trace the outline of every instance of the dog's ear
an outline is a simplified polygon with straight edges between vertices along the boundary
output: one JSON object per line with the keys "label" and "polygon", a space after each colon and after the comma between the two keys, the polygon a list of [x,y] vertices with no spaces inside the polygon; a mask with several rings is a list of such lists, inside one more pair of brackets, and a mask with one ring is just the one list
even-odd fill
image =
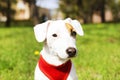
{"label": "dog's ear", "polygon": [[72,20],[72,23],[71,23],[75,30],[76,30],[77,34],[79,34],[81,36],[85,35],[84,34],[82,27],[79,21],[75,20]]}
{"label": "dog's ear", "polygon": [[48,21],[41,24],[37,24],[34,28],[34,31],[36,39],[38,42],[43,42],[46,38],[47,31],[50,21]]}
{"label": "dog's ear", "polygon": [[71,24],[77,33],[78,35],[83,36],[84,34],[82,27],[79,21],[75,20],[70,19],[72,18],[68,18],[64,20],[66,21],[64,22]]}

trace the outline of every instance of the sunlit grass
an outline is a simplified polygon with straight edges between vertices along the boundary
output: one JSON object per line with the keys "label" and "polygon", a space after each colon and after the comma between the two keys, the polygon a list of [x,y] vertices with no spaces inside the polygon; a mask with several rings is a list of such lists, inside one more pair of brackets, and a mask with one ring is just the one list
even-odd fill
{"label": "sunlit grass", "polygon": [[[72,59],[75,65],[77,73],[79,80],[120,80],[120,24],[91,24],[87,25],[83,25],[84,30],[85,32],[85,36],[82,37],[78,36],[77,37],[78,56],[76,58]],[[34,78],[34,71],[37,61],[39,58],[39,57],[36,52],[37,51],[41,50],[42,46],[43,45],[36,42],[33,31],[33,28],[29,27],[20,27],[22,28],[17,27],[13,27],[11,28],[0,28],[0,80],[33,80]]]}
{"label": "sunlit grass", "polygon": [[75,64],[77,68],[77,70],[76,68],[79,78],[79,80],[119,80],[120,78],[120,33],[119,35],[120,29],[119,24],[100,24],[98,25],[85,25],[84,28],[85,32],[85,36],[83,37],[78,37],[77,45],[79,49],[78,57],[74,59]]}

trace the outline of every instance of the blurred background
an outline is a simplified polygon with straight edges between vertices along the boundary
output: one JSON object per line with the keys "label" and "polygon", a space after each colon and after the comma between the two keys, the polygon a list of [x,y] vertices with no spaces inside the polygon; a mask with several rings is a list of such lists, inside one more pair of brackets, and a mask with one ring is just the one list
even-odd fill
{"label": "blurred background", "polygon": [[51,20],[62,19],[69,17],[74,18],[72,19],[77,19],[82,23],[96,23],[113,22],[120,22],[120,0],[90,0],[92,1],[86,0],[51,0],[0,0],[0,24],[4,23],[7,27],[11,25],[16,23],[17,24],[22,23],[28,25],[34,25],[45,21],[48,20],[53,19]]}
{"label": "blurred background", "polygon": [[33,29],[34,25],[50,20],[64,19],[68,17],[72,18],[73,19],[77,19],[82,25],[84,32],[85,35],[81,37],[82,36],[77,36],[77,40],[76,44],[78,49],[78,55],[74,58],[72,60],[75,66],[78,77],[78,80],[120,80],[120,0],[0,0],[0,80],[34,80],[34,72],[36,64],[39,59],[39,55],[41,50],[43,46],[43,43],[38,43],[35,38]]}

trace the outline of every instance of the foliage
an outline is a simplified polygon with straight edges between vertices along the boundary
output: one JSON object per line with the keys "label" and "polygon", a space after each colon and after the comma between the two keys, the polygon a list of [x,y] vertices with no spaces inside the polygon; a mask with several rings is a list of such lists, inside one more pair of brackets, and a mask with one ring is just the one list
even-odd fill
{"label": "foliage", "polygon": [[[102,9],[104,12],[104,2],[103,4],[104,0],[90,0],[92,1],[86,0],[75,0],[74,2],[71,0],[63,0],[65,1],[61,1],[60,4],[60,9],[66,14],[65,17],[69,17],[67,16],[71,17],[80,19],[79,18],[85,19],[84,20],[85,24],[87,22],[91,22],[91,19],[93,18],[91,18],[94,11],[96,11],[100,10],[102,13]],[[103,17],[104,19],[104,16]]]}
{"label": "foliage", "polygon": [[36,1],[37,0],[22,0],[24,1],[28,3],[29,3],[30,12],[31,12],[30,18],[34,25],[39,24],[40,23],[39,16],[39,10],[37,6],[35,5]]}
{"label": "foliage", "polygon": [[[83,28],[85,32],[85,36],[81,37],[76,36],[78,37],[77,38],[78,56],[76,58],[72,59],[75,65],[79,80],[120,80],[120,64],[119,66],[120,58],[120,33],[119,35],[120,29],[120,24],[116,24],[112,23],[114,24],[91,24],[83,25]],[[19,28],[18,26],[14,28],[13,27],[9,28],[0,28],[0,53],[0,80],[33,80],[34,75],[34,71],[37,61],[39,58],[39,56],[35,55],[34,52],[35,52],[42,49],[42,44],[37,43],[37,42],[35,39],[33,31],[33,28],[29,27],[23,27]]]}
{"label": "foliage", "polygon": [[91,22],[92,20],[92,16],[94,12],[99,11],[100,11],[101,19],[102,17],[102,22],[105,22],[105,17],[104,13],[105,15],[105,11],[108,7],[109,8],[113,11],[113,16],[117,16],[114,18],[118,18],[117,14],[118,15],[120,11],[120,0],[118,0],[118,2],[116,5],[115,0],[90,0],[92,1],[86,0],[73,0],[75,1],[69,0],[61,0],[60,3],[60,8],[65,15],[65,17],[70,17],[79,19],[82,18],[86,24],[86,22]]}
{"label": "foliage", "polygon": [[[7,0],[0,0],[0,12],[4,14],[5,15],[6,15],[7,7]],[[11,14],[14,14],[15,12],[15,10],[11,9]],[[13,0],[11,2],[13,3],[17,1]]]}
{"label": "foliage", "polygon": [[16,2],[16,0],[10,0],[12,1],[8,0],[0,0],[1,1],[0,4],[0,12],[2,12],[7,18],[6,23],[6,27],[10,27],[11,22],[12,18],[11,20],[12,17],[11,17],[14,12],[15,14],[15,9],[14,11],[11,7],[12,3]]}
{"label": "foliage", "polygon": [[120,21],[120,0],[106,0],[108,1],[108,5],[110,9],[111,9],[113,14],[114,14],[113,17],[115,22],[116,22]]}

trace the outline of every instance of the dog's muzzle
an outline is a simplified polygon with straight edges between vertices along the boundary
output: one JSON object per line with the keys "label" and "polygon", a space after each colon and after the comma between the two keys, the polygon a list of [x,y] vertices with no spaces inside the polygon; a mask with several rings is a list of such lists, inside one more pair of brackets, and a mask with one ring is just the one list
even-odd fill
{"label": "dog's muzzle", "polygon": [[76,48],[72,47],[69,47],[66,51],[66,52],[68,55],[68,57],[72,57],[76,56],[76,51],[77,53]]}

